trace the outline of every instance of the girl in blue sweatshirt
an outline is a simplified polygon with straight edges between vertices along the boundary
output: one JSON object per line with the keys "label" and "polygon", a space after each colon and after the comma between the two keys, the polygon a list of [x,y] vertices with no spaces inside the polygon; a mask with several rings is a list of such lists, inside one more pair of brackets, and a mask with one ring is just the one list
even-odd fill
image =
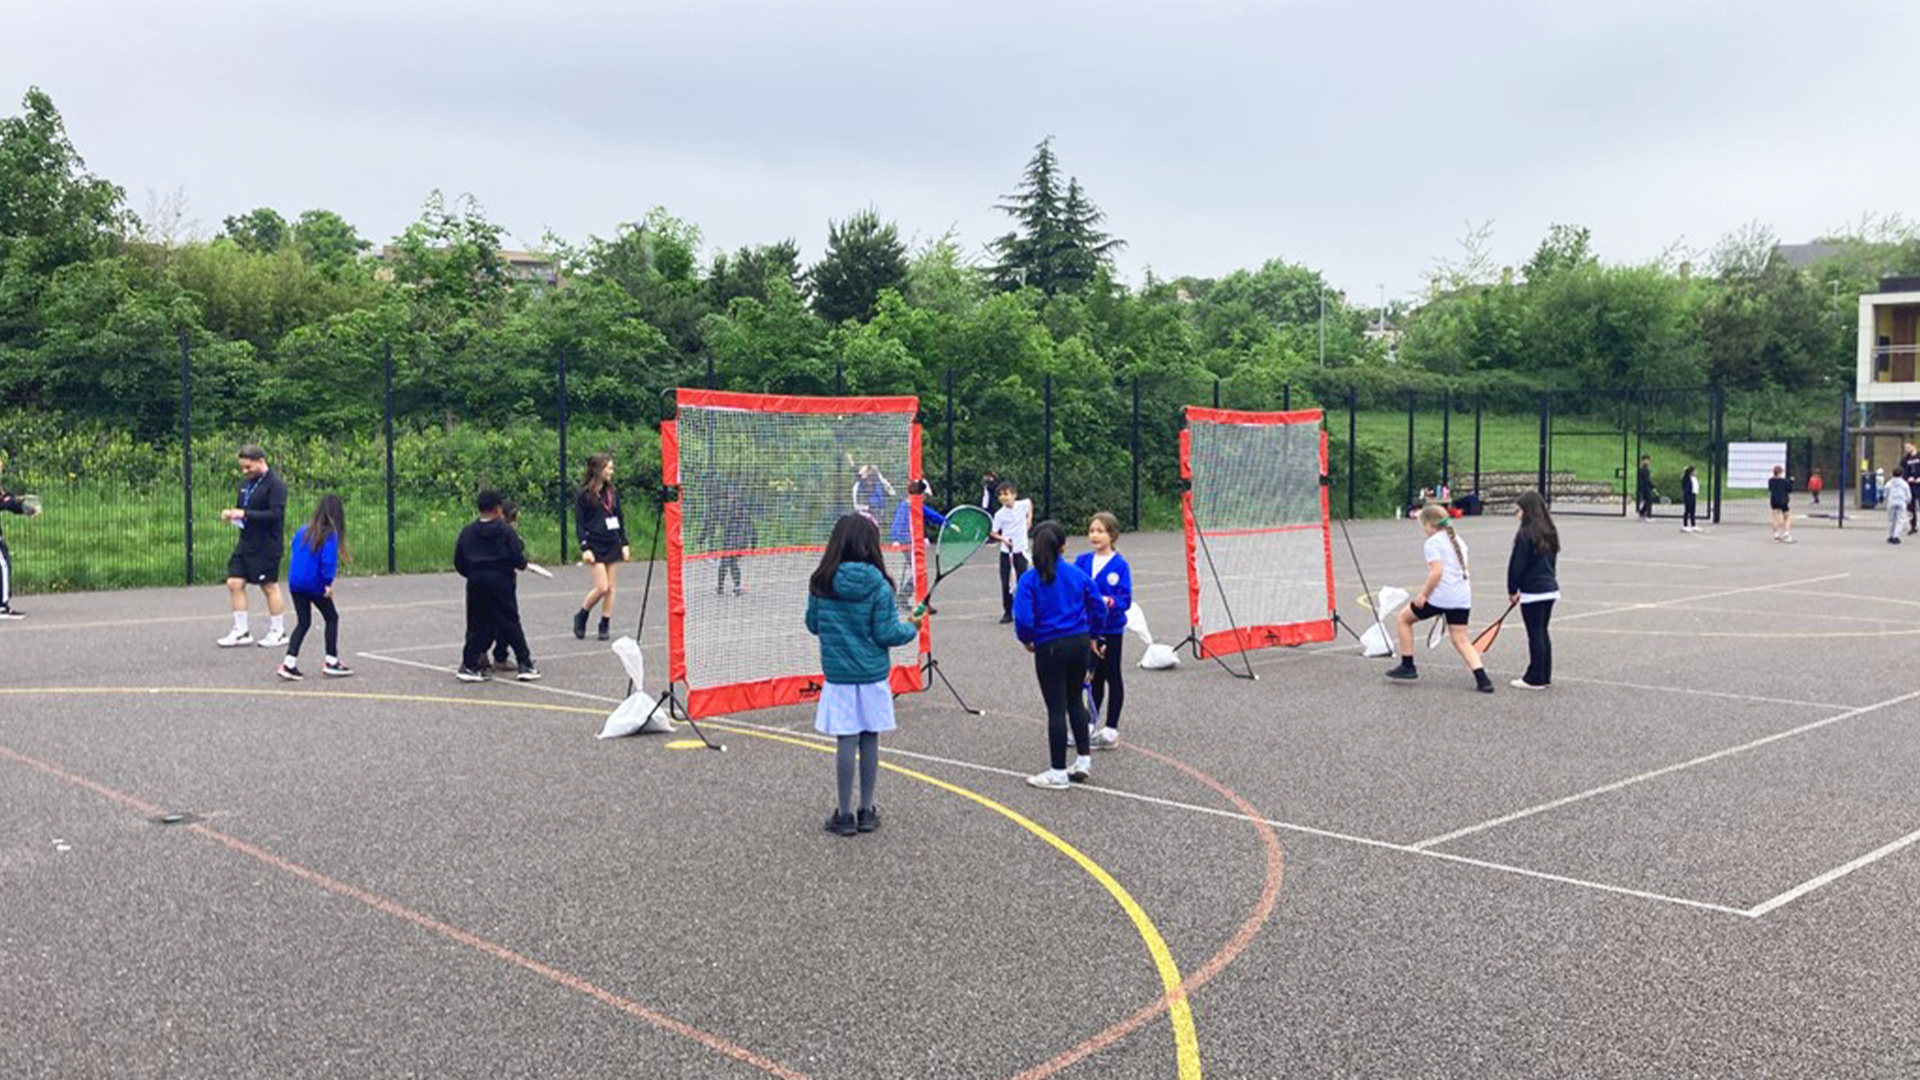
{"label": "girl in blue sweatshirt", "polygon": [[314,608],[318,608],[324,620],[325,656],[322,674],[334,677],[350,676],[353,672],[339,660],[338,615],[331,592],[345,546],[343,505],[336,494],[323,494],[310,521],[296,532],[292,542],[288,585],[298,620],[284,659],[276,673],[282,680],[297,681],[305,678],[298,665],[299,652],[311,626]]}
{"label": "girl in blue sweatshirt", "polygon": [[[818,566],[810,578],[805,627],[819,638],[824,685],[817,707],[815,730],[836,737],[837,809],[826,822],[826,830],[841,835],[875,831],[881,822],[873,798],[879,763],[878,734],[896,727],[890,682],[890,649],[914,641],[921,616],[900,622],[894,584],[885,571],[877,522],[861,513],[850,513],[837,520]],[[857,813],[851,804],[857,754],[860,785]]]}
{"label": "girl in blue sweatshirt", "polygon": [[1104,720],[1092,733],[1092,749],[1111,749],[1118,743],[1118,730],[1124,699],[1122,652],[1128,611],[1132,603],[1130,567],[1115,546],[1121,530],[1116,515],[1102,510],[1091,517],[1086,532],[1091,551],[1078,555],[1073,564],[1090,579],[1104,606],[1103,616],[1094,625],[1094,639],[1102,648],[1093,665],[1090,690],[1094,714]]}
{"label": "girl in blue sweatshirt", "polygon": [[[1032,538],[1033,567],[1021,574],[1012,604],[1016,637],[1034,654],[1036,673],[1048,713],[1050,768],[1027,779],[1035,787],[1058,790],[1089,779],[1089,716],[1080,692],[1093,658],[1104,650],[1091,639],[1095,628],[1103,624],[1106,605],[1085,573],[1063,559],[1066,531],[1057,522],[1047,521],[1035,528]],[[1068,730],[1078,751],[1070,767],[1067,758]]]}

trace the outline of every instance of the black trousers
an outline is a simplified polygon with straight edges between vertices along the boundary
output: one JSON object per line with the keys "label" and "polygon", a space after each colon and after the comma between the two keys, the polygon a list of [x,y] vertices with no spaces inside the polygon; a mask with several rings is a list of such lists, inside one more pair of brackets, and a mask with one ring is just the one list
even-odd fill
{"label": "black trousers", "polygon": [[1653,493],[1651,488],[1640,488],[1636,496],[1636,512],[1643,517],[1651,517],[1653,512]]}
{"label": "black trousers", "polygon": [[723,556],[718,562],[716,589],[716,594],[724,594],[728,575],[731,573],[733,585],[736,591],[741,589],[740,556]]}
{"label": "black trousers", "polygon": [[1552,673],[1551,643],[1548,629],[1548,625],[1555,602],[1551,600],[1523,603],[1520,608],[1528,638],[1529,663],[1523,678],[1529,685],[1550,685]]}
{"label": "black trousers", "polygon": [[497,640],[513,649],[518,658],[529,657],[528,647],[518,610],[516,581],[513,573],[485,572],[471,575],[466,581],[466,632],[462,658],[463,666],[477,671],[485,664],[489,647]]}
{"label": "black trousers", "polygon": [[1683,508],[1683,526],[1692,527],[1696,525],[1697,505],[1697,495],[1688,492],[1684,497]]}
{"label": "black trousers", "polygon": [[1023,554],[1002,552],[999,556],[999,570],[1004,614],[1010,616],[1012,612],[1013,585],[1028,568],[1027,557]]}
{"label": "black trousers", "polygon": [[338,658],[338,612],[334,601],[328,596],[293,593],[292,597],[297,619],[296,626],[288,645],[287,656],[297,658],[312,624],[313,611],[317,608],[324,622],[325,655],[330,658]]}
{"label": "black trousers", "polygon": [[1084,751],[1090,749],[1089,732],[1090,719],[1081,693],[1091,657],[1090,642],[1086,635],[1077,635],[1037,645],[1034,650],[1035,670],[1048,713],[1048,736],[1051,768],[1064,770],[1068,763],[1067,750],[1070,733],[1072,743]]}
{"label": "black trousers", "polygon": [[1122,657],[1125,633],[1099,635],[1106,654],[1092,661],[1091,695],[1095,709],[1101,712],[1105,727],[1118,728],[1125,697]]}
{"label": "black trousers", "polygon": [[13,566],[10,551],[4,541],[0,539],[0,609],[6,609],[10,608],[12,596],[12,576]]}

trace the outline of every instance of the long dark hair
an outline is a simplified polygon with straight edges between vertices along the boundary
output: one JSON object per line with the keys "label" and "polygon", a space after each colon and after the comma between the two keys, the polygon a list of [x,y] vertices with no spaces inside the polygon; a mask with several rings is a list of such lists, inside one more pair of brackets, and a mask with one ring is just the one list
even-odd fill
{"label": "long dark hair", "polygon": [[1516,500],[1521,513],[1520,534],[1527,539],[1539,554],[1557,554],[1560,548],[1557,530],[1545,501],[1537,491],[1524,491]]}
{"label": "long dark hair", "polygon": [[599,497],[607,483],[601,476],[612,457],[608,453],[593,454],[587,459],[586,470],[581,489],[581,494]]}
{"label": "long dark hair", "polygon": [[350,561],[350,552],[346,538],[343,503],[336,494],[327,493],[320,498],[315,511],[307,523],[305,540],[311,551],[317,554],[323,550],[326,539],[330,536],[338,537],[341,561]]}
{"label": "long dark hair", "polygon": [[831,599],[839,597],[833,585],[838,569],[845,563],[864,563],[876,567],[891,589],[895,588],[892,578],[887,572],[881,550],[879,529],[874,520],[858,512],[844,515],[837,520],[818,565],[809,580],[809,591],[814,596]]}
{"label": "long dark hair", "polygon": [[1066,540],[1065,528],[1057,522],[1049,520],[1041,523],[1035,528],[1032,538],[1033,565],[1043,583],[1049,584],[1053,582]]}

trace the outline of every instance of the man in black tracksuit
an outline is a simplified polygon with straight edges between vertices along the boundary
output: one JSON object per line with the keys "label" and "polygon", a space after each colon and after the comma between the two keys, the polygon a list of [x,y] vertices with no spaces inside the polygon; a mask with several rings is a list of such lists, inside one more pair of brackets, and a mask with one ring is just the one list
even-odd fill
{"label": "man in black tracksuit", "polygon": [[234,627],[216,643],[225,648],[255,643],[249,629],[246,587],[251,584],[260,588],[266,599],[270,621],[269,633],[257,642],[261,648],[272,648],[286,644],[284,621],[285,600],[278,581],[285,548],[285,516],[288,491],[280,476],[271,470],[264,450],[256,444],[241,446],[237,454],[242,480],[236,505],[221,512],[222,520],[238,527],[241,533],[228,563],[226,583],[230,593]]}
{"label": "man in black tracksuit", "polygon": [[487,650],[497,640],[523,658],[516,678],[527,682],[541,677],[531,658],[518,612],[516,574],[528,565],[521,536],[502,518],[502,497],[494,491],[483,491],[478,498],[479,519],[467,525],[458,536],[454,556],[455,569],[466,579],[466,631],[461,664],[456,676],[463,682],[487,681]]}

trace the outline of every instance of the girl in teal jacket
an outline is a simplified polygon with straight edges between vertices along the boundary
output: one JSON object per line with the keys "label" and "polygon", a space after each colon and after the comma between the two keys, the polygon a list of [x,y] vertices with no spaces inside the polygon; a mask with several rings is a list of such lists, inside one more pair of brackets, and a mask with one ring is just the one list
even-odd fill
{"label": "girl in teal jacket", "polygon": [[[837,809],[826,823],[827,830],[843,836],[873,831],[880,826],[874,793],[879,763],[878,734],[896,727],[890,683],[890,649],[913,642],[922,616],[901,622],[894,584],[885,571],[877,523],[857,512],[837,520],[819,564],[810,579],[806,627],[819,638],[824,685],[817,708],[815,730],[837,737]],[[850,807],[857,754],[861,796],[855,813]]]}

